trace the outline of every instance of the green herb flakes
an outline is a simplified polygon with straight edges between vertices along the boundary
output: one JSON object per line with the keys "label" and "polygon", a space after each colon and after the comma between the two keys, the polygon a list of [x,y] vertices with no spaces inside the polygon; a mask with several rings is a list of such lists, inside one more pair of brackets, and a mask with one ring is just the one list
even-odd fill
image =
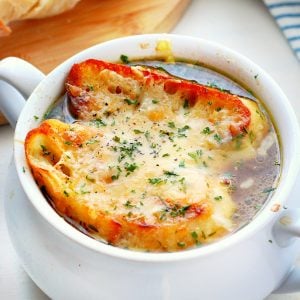
{"label": "green herb flakes", "polygon": [[135,164],[137,163],[134,163],[130,164],[126,162],[124,167],[126,171],[129,171],[127,172],[131,173],[139,167]]}
{"label": "green herb flakes", "polygon": [[127,201],[124,205],[125,207],[129,209],[135,207],[135,205],[132,205],[131,201],[127,200]]}
{"label": "green herb flakes", "polygon": [[175,123],[173,122],[168,122],[168,127],[173,129],[176,128]]}
{"label": "green herb flakes", "polygon": [[124,102],[125,102],[129,105],[138,105],[138,100],[133,100],[126,98],[125,97]]}
{"label": "green herb flakes", "polygon": [[189,157],[190,156],[195,162],[198,162],[201,157],[203,153],[202,149],[198,149],[200,150],[196,150],[195,152],[191,152],[187,153]]}
{"label": "green herb flakes", "polygon": [[101,120],[103,119],[98,118],[97,119],[90,121],[90,123],[91,125],[96,127],[98,128],[107,126],[107,124],[103,121]]}
{"label": "green herb flakes", "polygon": [[202,131],[203,134],[207,134],[208,135],[214,132],[208,127],[205,127]]}
{"label": "green herb flakes", "polygon": [[120,137],[116,136],[115,136],[113,137],[113,141],[117,142],[115,143],[120,143]]}
{"label": "green herb flakes", "polygon": [[169,176],[179,176],[179,175],[171,171],[164,170],[164,172],[163,170],[164,175]]}
{"label": "green herb flakes", "polygon": [[135,129],[133,130],[135,134],[143,134],[144,132],[138,129]]}
{"label": "green herb flakes", "polygon": [[222,143],[222,139],[220,135],[216,134],[213,136],[215,141],[217,141],[220,145]]}
{"label": "green herb flakes", "polygon": [[123,54],[120,55],[120,59],[124,64],[128,64],[130,62],[128,56]]}
{"label": "green herb flakes", "polygon": [[149,183],[153,185],[157,185],[162,183],[165,182],[164,180],[158,177],[154,178],[148,178]]}
{"label": "green herb flakes", "polygon": [[179,167],[181,168],[185,168],[185,162],[183,159],[181,162],[180,160]]}

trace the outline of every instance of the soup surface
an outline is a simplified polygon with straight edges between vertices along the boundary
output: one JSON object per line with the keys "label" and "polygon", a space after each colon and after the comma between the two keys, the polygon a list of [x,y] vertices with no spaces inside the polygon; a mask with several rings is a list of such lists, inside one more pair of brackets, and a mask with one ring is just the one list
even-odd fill
{"label": "soup surface", "polygon": [[[174,251],[194,247],[220,239],[226,234],[234,232],[249,223],[272,195],[280,175],[280,154],[277,136],[269,117],[257,99],[248,91],[232,80],[219,73],[204,67],[183,62],[169,63],[158,61],[139,61],[131,65],[144,65],[166,70],[169,74],[208,86],[208,90],[195,103],[190,94],[180,94],[171,83],[161,91],[161,85],[154,83],[141,93],[136,83],[127,78],[120,83],[120,78],[108,72],[102,76],[103,83],[100,88],[91,80],[89,84],[85,84],[85,94],[73,83],[78,79],[70,76],[66,86],[67,94],[57,101],[45,117],[50,120],[43,125],[43,131],[50,127],[49,134],[64,150],[59,154],[46,139],[38,145],[38,151],[46,163],[50,162],[55,171],[59,170],[64,175],[58,179],[64,199],[58,197],[53,189],[46,189],[50,185],[55,186],[53,178],[39,181],[41,168],[37,172],[31,163],[37,182],[44,186],[51,202],[59,213],[80,230],[98,239],[121,247],[151,251]],[[245,116],[238,120],[236,116],[245,106],[251,117],[250,125],[233,125],[245,121]],[[87,202],[89,208],[80,216],[74,212],[77,204],[71,204],[71,198],[82,204],[78,211],[82,212]],[[76,137],[85,131],[85,138],[74,148]],[[214,98],[221,99],[225,104],[215,105]],[[115,95],[100,92],[106,88]],[[241,96],[238,101],[229,94]],[[33,160],[29,153],[29,162]]]}

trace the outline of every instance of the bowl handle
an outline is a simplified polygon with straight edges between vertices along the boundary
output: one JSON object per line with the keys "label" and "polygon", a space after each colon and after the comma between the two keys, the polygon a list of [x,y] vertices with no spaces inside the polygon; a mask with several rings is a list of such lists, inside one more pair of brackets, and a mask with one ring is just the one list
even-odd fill
{"label": "bowl handle", "polygon": [[300,290],[300,267],[294,267],[286,279],[279,288],[274,291],[273,293],[276,294],[282,294],[299,292]]}
{"label": "bowl handle", "polygon": [[19,58],[13,57],[9,57],[0,61],[0,109],[3,114],[6,118],[12,127],[15,127],[18,117],[22,109],[25,104],[25,100],[29,97],[35,88],[38,84],[45,76],[43,73],[31,64]]}
{"label": "bowl handle", "polygon": [[[273,234],[275,239],[277,243],[280,247],[286,247],[295,242],[296,239],[300,237],[300,209],[295,209],[291,210],[287,210],[280,216],[273,229]],[[300,291],[300,266],[294,266],[283,283],[272,293],[278,294],[298,292]]]}

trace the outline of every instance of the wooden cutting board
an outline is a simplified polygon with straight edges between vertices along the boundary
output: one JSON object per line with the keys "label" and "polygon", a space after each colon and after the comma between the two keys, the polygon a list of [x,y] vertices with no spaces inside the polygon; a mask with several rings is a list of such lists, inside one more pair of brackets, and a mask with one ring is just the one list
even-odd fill
{"label": "wooden cutting board", "polygon": [[[118,37],[136,34],[163,32],[169,32],[180,18],[191,0],[151,0],[147,1],[135,0],[82,0],[76,7],[69,11],[56,16],[38,20],[27,20],[14,22],[10,24],[13,33],[7,37],[0,37],[0,59],[10,56],[16,56],[24,59],[32,63],[45,73],[47,73],[67,58],[80,51],[95,44]],[[6,122],[0,112],[0,124]]]}

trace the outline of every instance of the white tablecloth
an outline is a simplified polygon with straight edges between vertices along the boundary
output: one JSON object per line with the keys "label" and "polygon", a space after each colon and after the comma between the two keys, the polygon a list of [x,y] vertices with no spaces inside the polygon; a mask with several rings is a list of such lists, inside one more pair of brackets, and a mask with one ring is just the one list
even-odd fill
{"label": "white tablecloth", "polygon": [[[175,33],[195,36],[219,42],[238,51],[247,56],[267,71],[278,82],[290,100],[297,113],[298,120],[300,120],[300,65],[275,22],[261,0],[194,0],[191,4],[178,24],[173,31]],[[39,300],[47,298],[34,284],[22,269],[9,240],[4,220],[2,189],[0,195],[0,299],[7,300],[21,299],[26,300]],[[8,165],[12,152],[13,131],[7,126],[1,126],[0,131],[0,189],[5,188],[4,184]],[[272,295],[267,300],[300,300],[300,293],[291,295]]]}

